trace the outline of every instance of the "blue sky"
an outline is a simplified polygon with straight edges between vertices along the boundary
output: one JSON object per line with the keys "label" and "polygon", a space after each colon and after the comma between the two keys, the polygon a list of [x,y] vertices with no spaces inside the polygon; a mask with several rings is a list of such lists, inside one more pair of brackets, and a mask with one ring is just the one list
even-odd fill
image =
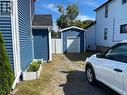
{"label": "blue sky", "polygon": [[60,16],[60,14],[57,9],[57,5],[61,5],[65,7],[65,8],[70,4],[76,4],[78,6],[79,10],[79,14],[78,19],[83,20],[91,19],[94,20],[95,18],[95,13],[96,12],[92,11],[102,4],[108,0],[37,0],[36,3],[36,14],[52,14],[54,25],[56,29],[56,27],[55,22],[58,17]]}

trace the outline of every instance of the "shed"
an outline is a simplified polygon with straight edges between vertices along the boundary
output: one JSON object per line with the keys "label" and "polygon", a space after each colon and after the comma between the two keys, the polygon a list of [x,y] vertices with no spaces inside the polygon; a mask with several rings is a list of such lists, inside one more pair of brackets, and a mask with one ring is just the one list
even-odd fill
{"label": "shed", "polygon": [[87,42],[86,43],[87,50],[97,51],[96,50],[96,32],[95,31],[96,23],[93,23],[89,25],[86,29],[87,30],[86,35]]}
{"label": "shed", "polygon": [[75,26],[71,26],[73,27],[70,27],[60,30],[61,31],[61,35],[63,46],[63,52],[66,53],[84,53],[86,50],[86,30],[83,29]]}
{"label": "shed", "polygon": [[34,16],[32,29],[33,35],[34,55],[34,59],[43,59],[45,61],[51,61],[52,57],[52,54],[51,51],[52,53],[51,49],[52,51],[51,46],[51,33],[50,31],[53,25],[52,20],[52,16],[50,15],[43,15],[39,14]]}

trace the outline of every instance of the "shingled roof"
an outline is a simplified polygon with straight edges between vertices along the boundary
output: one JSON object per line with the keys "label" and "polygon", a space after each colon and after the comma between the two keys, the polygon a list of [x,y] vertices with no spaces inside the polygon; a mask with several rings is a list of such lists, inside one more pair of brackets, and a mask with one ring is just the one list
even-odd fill
{"label": "shingled roof", "polygon": [[33,21],[32,25],[35,26],[41,26],[45,27],[49,26],[53,26],[52,16],[49,14],[37,14],[39,15],[35,15]]}

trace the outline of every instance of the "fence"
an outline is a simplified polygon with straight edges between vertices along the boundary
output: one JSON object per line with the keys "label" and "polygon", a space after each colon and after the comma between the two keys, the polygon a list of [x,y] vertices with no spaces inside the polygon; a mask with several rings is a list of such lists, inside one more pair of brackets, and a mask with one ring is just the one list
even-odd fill
{"label": "fence", "polygon": [[63,48],[62,39],[52,39],[52,53],[57,53],[55,54],[63,53]]}

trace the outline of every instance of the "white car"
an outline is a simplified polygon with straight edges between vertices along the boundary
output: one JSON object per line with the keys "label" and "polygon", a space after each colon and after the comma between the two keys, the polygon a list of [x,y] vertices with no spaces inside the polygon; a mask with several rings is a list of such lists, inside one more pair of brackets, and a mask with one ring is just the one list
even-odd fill
{"label": "white car", "polygon": [[100,53],[93,55],[89,58],[87,58],[86,63],[86,75],[87,79],[90,84],[94,84],[95,82],[99,81],[103,83],[111,88],[117,92],[122,95],[127,95],[127,41],[125,42],[123,42],[119,43],[112,47],[103,54]]}

